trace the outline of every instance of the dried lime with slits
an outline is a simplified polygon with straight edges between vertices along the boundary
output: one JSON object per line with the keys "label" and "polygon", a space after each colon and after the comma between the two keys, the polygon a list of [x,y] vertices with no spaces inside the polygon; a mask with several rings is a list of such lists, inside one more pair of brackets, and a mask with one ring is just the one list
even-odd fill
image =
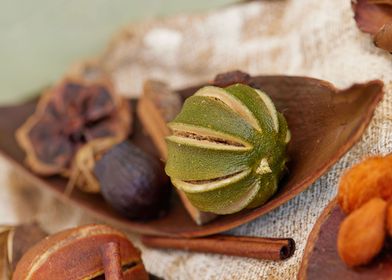
{"label": "dried lime with slits", "polygon": [[245,208],[252,208],[262,205],[276,192],[278,183],[284,170],[287,159],[286,154],[286,146],[290,139],[290,135],[285,118],[278,112],[268,95],[261,91],[242,84],[236,84],[225,88],[210,86],[203,87],[192,96],[186,100],[180,113],[169,125],[173,134],[166,138],[168,149],[168,158],[165,169],[175,187],[183,191],[194,206],[201,210],[221,214],[228,214],[240,211]]}

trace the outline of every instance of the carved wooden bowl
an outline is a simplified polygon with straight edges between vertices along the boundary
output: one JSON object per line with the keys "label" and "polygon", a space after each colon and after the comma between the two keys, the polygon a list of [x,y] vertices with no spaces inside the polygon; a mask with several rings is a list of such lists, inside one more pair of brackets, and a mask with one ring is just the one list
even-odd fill
{"label": "carved wooden bowl", "polygon": [[[315,79],[304,77],[274,76],[258,76],[252,78],[251,83],[269,94],[278,108],[286,117],[292,134],[292,140],[289,145],[288,150],[290,161],[288,165],[289,173],[280,184],[279,190],[269,202],[258,208],[220,217],[204,226],[197,226],[189,216],[178,199],[174,197],[169,213],[160,219],[145,222],[129,220],[119,215],[108,206],[100,195],[92,195],[75,190],[70,197],[64,195],[66,180],[58,176],[43,178],[35,175],[24,164],[24,153],[19,147],[14,138],[15,131],[34,111],[36,100],[20,105],[0,108],[0,150],[4,157],[11,161],[15,167],[30,179],[33,184],[50,191],[63,201],[85,209],[106,222],[123,226],[131,231],[147,234],[192,237],[209,235],[227,230],[248,222],[272,210],[286,202],[306,189],[325,172],[359,140],[362,134],[369,123],[376,107],[383,95],[383,84],[379,81],[373,81],[363,84],[357,84],[346,90],[338,90],[330,83]],[[144,134],[140,123],[136,119],[135,130],[131,140],[148,152],[157,154],[150,139]],[[194,93],[200,86],[177,91],[185,98]]]}

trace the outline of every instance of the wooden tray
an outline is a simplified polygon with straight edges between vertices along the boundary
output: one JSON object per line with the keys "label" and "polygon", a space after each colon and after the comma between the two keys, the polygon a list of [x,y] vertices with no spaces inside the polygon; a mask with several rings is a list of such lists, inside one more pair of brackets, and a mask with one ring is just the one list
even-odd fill
{"label": "wooden tray", "polygon": [[[349,89],[340,91],[328,82],[310,78],[281,76],[260,76],[252,78],[251,82],[253,86],[260,88],[269,94],[279,110],[286,116],[292,135],[292,140],[288,148],[290,160],[288,165],[289,173],[281,183],[278,193],[266,204],[258,208],[221,217],[203,226],[197,226],[188,215],[179,200],[175,198],[168,214],[163,218],[146,222],[132,221],[122,217],[113,211],[104,201],[100,195],[85,194],[75,189],[71,197],[63,196],[66,180],[60,177],[42,178],[35,175],[24,165],[24,154],[15,141],[14,132],[34,110],[36,102],[32,101],[21,105],[0,108],[0,152],[18,169],[30,179],[32,183],[40,187],[51,191],[62,200],[73,205],[82,207],[108,223],[120,225],[127,228],[131,231],[147,234],[192,237],[209,235],[227,230],[248,222],[278,207],[303,191],[325,172],[346,152],[358,141],[371,119],[374,111],[383,95],[383,84],[379,81],[372,81],[365,84],[355,85]],[[136,121],[135,132],[131,140],[147,151],[155,153],[152,143],[143,132],[140,123]],[[194,93],[200,86],[177,91],[184,98]]]}
{"label": "wooden tray", "polygon": [[347,280],[373,280],[392,279],[392,245],[390,241],[384,248],[381,254],[368,265],[353,269],[348,268],[340,259],[337,250],[337,237],[340,224],[346,216],[337,204],[337,200],[333,200],[324,210],[317,221],[308,239],[298,277],[299,280],[328,280],[333,279],[338,280],[342,279]]}

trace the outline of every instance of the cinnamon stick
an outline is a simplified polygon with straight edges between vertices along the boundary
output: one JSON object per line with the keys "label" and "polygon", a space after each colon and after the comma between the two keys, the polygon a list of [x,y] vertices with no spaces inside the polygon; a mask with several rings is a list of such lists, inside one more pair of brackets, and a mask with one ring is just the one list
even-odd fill
{"label": "cinnamon stick", "polygon": [[195,238],[191,239],[187,238],[176,238],[152,236],[142,236],[142,243],[149,247],[169,249],[178,249],[190,251],[221,254],[228,255],[260,259],[265,260],[283,260],[289,258],[295,252],[295,243],[293,239],[289,238],[273,238],[251,237],[238,236],[218,235],[213,235],[213,236],[202,238]]}
{"label": "cinnamon stick", "polygon": [[119,244],[116,242],[108,242],[110,243],[106,243],[101,246],[101,254],[105,277],[106,280],[124,280],[122,272],[121,261],[120,251]]}

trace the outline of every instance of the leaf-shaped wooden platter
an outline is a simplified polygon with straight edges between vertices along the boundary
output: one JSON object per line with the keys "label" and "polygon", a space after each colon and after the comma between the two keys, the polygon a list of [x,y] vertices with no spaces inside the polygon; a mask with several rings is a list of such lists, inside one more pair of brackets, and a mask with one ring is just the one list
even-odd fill
{"label": "leaf-shaped wooden platter", "polygon": [[323,211],[316,223],[308,239],[298,277],[299,280],[328,280],[332,279],[357,280],[373,280],[392,279],[392,245],[390,239],[381,253],[368,265],[352,269],[348,268],[340,259],[337,250],[337,237],[340,224],[346,216],[337,204],[336,198]]}
{"label": "leaf-shaped wooden platter", "polygon": [[[64,195],[66,180],[60,177],[42,178],[32,173],[24,164],[24,154],[16,142],[14,136],[15,131],[34,110],[36,102],[31,102],[17,106],[0,108],[0,151],[8,159],[36,185],[51,191],[62,200],[81,207],[109,223],[116,224],[127,228],[131,231],[147,234],[190,237],[203,236],[225,231],[250,221],[264,214],[281,205],[303,191],[325,172],[346,152],[358,141],[371,119],[375,109],[383,95],[383,84],[379,81],[373,81],[363,84],[355,85],[348,89],[340,91],[328,82],[304,77],[272,76],[258,76],[252,78],[251,84],[263,90],[269,94],[280,111],[286,116],[293,137],[288,148],[290,160],[288,165],[289,173],[280,184],[279,192],[266,204],[258,208],[220,217],[203,226],[197,226],[189,216],[178,199],[174,199],[167,215],[159,219],[145,222],[128,220],[115,213],[104,201],[100,195],[85,194],[76,189],[69,198]],[[140,123],[136,120],[135,132],[131,140],[146,150],[156,154],[151,140],[144,134]],[[178,91],[184,98],[194,93],[199,86]]]}

